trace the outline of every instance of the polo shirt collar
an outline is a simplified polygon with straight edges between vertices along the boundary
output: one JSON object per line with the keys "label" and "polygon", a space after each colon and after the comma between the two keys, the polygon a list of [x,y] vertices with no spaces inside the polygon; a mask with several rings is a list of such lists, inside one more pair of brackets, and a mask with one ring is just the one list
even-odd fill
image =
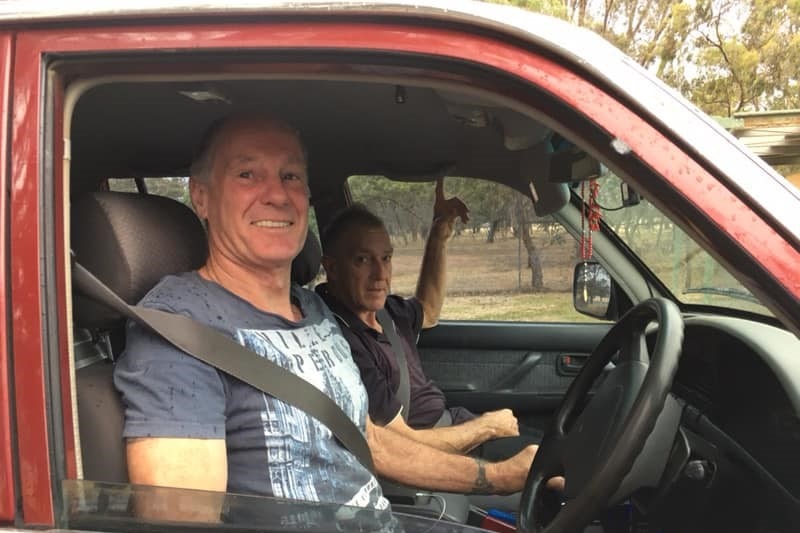
{"label": "polo shirt collar", "polygon": [[378,332],[366,324],[348,308],[343,304],[329,291],[327,283],[323,283],[316,286],[315,290],[328,306],[337,318],[341,320],[346,325],[354,330],[365,331],[379,338],[383,337],[383,334]]}

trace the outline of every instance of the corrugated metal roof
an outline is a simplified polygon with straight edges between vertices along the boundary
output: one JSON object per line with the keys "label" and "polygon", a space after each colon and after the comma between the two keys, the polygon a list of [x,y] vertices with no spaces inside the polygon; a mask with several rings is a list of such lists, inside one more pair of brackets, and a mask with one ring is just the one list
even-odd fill
{"label": "corrugated metal roof", "polygon": [[800,110],[779,110],[775,111],[740,113],[734,116],[740,124],[731,128],[731,132],[745,144],[752,151],[770,165],[791,165],[800,164]]}
{"label": "corrugated metal roof", "polygon": [[732,133],[737,137],[751,150],[771,165],[785,165],[800,164],[800,125],[792,126],[746,127],[732,129]]}

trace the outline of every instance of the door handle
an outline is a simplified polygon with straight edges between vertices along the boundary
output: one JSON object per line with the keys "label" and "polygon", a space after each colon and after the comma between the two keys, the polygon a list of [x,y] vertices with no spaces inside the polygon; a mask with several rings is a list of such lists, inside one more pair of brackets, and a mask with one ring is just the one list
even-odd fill
{"label": "door handle", "polygon": [[556,370],[559,375],[564,376],[575,376],[580,372],[589,357],[588,355],[580,354],[561,354],[557,357],[556,364]]}

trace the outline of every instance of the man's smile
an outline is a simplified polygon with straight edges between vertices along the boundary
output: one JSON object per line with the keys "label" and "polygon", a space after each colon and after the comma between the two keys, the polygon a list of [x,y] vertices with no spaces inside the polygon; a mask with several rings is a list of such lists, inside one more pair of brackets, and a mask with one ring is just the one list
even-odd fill
{"label": "man's smile", "polygon": [[287,221],[263,220],[252,221],[250,225],[254,225],[258,227],[269,228],[283,228],[288,227],[293,225],[293,222]]}

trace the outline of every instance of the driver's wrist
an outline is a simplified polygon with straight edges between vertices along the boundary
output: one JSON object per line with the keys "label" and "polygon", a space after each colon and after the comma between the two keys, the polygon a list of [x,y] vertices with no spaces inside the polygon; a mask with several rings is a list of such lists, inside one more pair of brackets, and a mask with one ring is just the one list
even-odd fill
{"label": "driver's wrist", "polygon": [[495,494],[507,494],[517,492],[522,487],[516,487],[510,471],[510,465],[507,460],[495,463],[486,463],[485,465],[487,482],[492,486],[491,492]]}
{"label": "driver's wrist", "polygon": [[492,439],[497,437],[497,429],[494,425],[491,420],[488,416],[484,414],[479,419],[480,423],[480,436],[483,441]]}
{"label": "driver's wrist", "polygon": [[444,217],[434,217],[429,234],[429,239],[438,239],[444,242],[450,238],[453,234],[455,225],[454,220],[451,220]]}

